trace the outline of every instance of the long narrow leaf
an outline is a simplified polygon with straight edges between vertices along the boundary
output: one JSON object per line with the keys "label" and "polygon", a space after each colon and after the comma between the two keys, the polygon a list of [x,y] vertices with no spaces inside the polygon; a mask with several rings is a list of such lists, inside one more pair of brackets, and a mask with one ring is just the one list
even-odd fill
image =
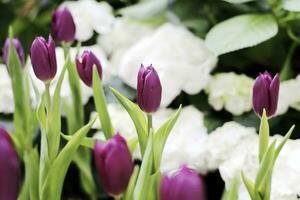
{"label": "long narrow leaf", "polygon": [[154,150],[153,148],[154,156],[154,164],[155,170],[159,170],[159,168],[163,151],[165,144],[170,133],[178,118],[181,111],[182,107],[180,106],[177,111],[173,114],[167,122],[166,122],[159,128],[154,137]]}
{"label": "long narrow leaf", "polygon": [[266,115],[266,111],[264,108],[263,113],[261,120],[259,134],[259,161],[261,162],[266,151],[267,151],[269,140],[269,127],[268,120]]}
{"label": "long narrow leaf", "polygon": [[104,91],[102,85],[101,80],[98,74],[96,67],[93,67],[93,86],[94,100],[96,108],[97,114],[98,112],[99,117],[102,127],[106,139],[110,139],[113,136],[114,132],[112,124],[108,113],[105,97]]}
{"label": "long narrow leaf", "polygon": [[146,120],[144,114],[138,106],[120,93],[116,90],[112,88],[111,89],[111,90],[114,95],[117,99],[122,105],[126,110],[130,116],[135,126],[138,136],[140,146],[141,154],[143,157],[146,148],[147,142],[147,125]]}

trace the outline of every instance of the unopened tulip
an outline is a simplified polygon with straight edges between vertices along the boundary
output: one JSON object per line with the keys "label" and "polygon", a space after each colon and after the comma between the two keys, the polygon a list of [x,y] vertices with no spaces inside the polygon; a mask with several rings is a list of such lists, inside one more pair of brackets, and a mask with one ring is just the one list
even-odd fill
{"label": "unopened tulip", "polygon": [[160,80],[158,75],[156,71],[153,67],[152,65],[148,66],[146,70],[142,64],[138,74],[137,81],[137,101],[140,108],[145,112],[150,113],[154,112],[158,110],[161,102],[162,88]]}
{"label": "unopened tulip", "polygon": [[102,142],[96,141],[94,151],[95,161],[98,174],[102,185],[104,189],[108,194],[117,196],[118,195],[125,191],[128,185],[134,166],[131,155],[125,140],[120,134],[116,134],[105,144],[100,143]]}
{"label": "unopened tulip", "polygon": [[[14,48],[15,48],[19,58],[21,65],[23,66],[25,62],[24,51],[21,43],[19,39],[17,38],[13,38],[12,43],[13,41]],[[9,57],[8,59],[9,53],[9,47],[10,41],[8,37],[5,41],[3,48],[3,60],[6,65],[8,64],[8,63]]]}
{"label": "unopened tulip", "polygon": [[100,78],[102,78],[102,67],[100,62],[93,52],[89,51],[85,50],[87,51],[84,51],[81,57],[77,57],[76,60],[76,64],[78,73],[81,79],[87,86],[91,87],[92,83],[93,71],[93,66],[96,66],[96,68],[98,72]]}
{"label": "unopened tulip", "polygon": [[182,166],[178,171],[173,174],[169,176],[167,175],[163,176],[160,187],[160,200],[206,200],[204,182],[202,178],[193,170],[185,166]]}
{"label": "unopened tulip", "polygon": [[30,55],[31,61],[33,68],[36,77],[45,82],[52,80],[55,76],[57,71],[57,65],[55,48],[55,44],[51,36],[50,35],[47,42],[43,37],[38,37],[34,40],[30,49]]}
{"label": "unopened tulip", "polygon": [[20,168],[20,163],[18,157],[11,139],[8,133],[2,128],[0,128],[0,200],[16,200],[18,196],[19,192],[19,188],[21,179],[20,174],[21,173]]}
{"label": "unopened tulip", "polygon": [[253,88],[253,94],[252,98],[253,108],[255,112],[258,116],[262,116],[263,112],[263,109],[267,110],[266,111],[267,116],[270,117],[274,115],[276,111],[278,102],[279,88],[280,83],[279,76],[277,73],[274,77],[274,78],[267,72],[264,73],[259,75],[256,79]]}
{"label": "unopened tulip", "polygon": [[53,12],[52,17],[52,34],[54,38],[61,42],[73,42],[75,37],[75,33],[76,29],[74,21],[72,16],[70,12],[67,8],[62,8],[64,9],[58,9]]}

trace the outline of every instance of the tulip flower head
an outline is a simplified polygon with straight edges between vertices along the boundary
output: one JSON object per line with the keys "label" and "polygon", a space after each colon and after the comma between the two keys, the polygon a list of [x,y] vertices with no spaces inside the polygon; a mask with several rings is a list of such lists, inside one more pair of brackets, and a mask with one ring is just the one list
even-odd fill
{"label": "tulip flower head", "polygon": [[108,194],[117,196],[126,190],[131,176],[133,171],[134,165],[127,145],[125,139],[118,133],[112,137],[105,145],[100,142],[96,141],[94,150],[94,154],[96,166],[97,171],[102,185],[104,189]]}
{"label": "tulip flower head", "polygon": [[195,171],[191,169],[186,166],[182,166],[178,171],[171,175],[170,176],[166,175],[163,176],[161,181],[160,188],[160,200],[205,200],[206,198],[205,193],[205,189],[203,180]]}
{"label": "tulip flower head", "polygon": [[161,102],[162,90],[162,88],[160,80],[158,75],[156,71],[153,67],[152,65],[148,66],[146,70],[142,64],[138,74],[137,81],[137,101],[140,108],[145,112],[150,113],[154,112],[158,110]]}
{"label": "tulip flower head", "polygon": [[52,14],[52,34],[54,38],[61,42],[72,42],[74,41],[76,28],[73,18],[70,12],[67,8],[62,8],[64,9],[59,9],[55,10]]}
{"label": "tulip flower head", "polygon": [[47,42],[43,37],[38,37],[34,40],[30,49],[30,57],[34,72],[37,78],[45,82],[51,81],[55,76],[57,71],[57,65],[55,48],[55,44],[51,36],[50,35]]}
{"label": "tulip flower head", "polygon": [[[17,38],[13,38],[13,41],[12,41],[18,55],[21,65],[24,66],[25,62],[24,51],[21,43],[19,39]],[[3,61],[7,66],[8,64],[8,63],[9,57],[8,59],[9,53],[9,47],[10,41],[8,37],[5,41],[2,52],[3,52]]]}
{"label": "tulip flower head", "polygon": [[100,62],[93,52],[89,51],[85,50],[87,51],[84,51],[81,57],[77,57],[76,60],[76,64],[78,73],[81,79],[87,86],[91,87],[92,85],[93,70],[93,66],[97,66],[96,67],[100,78],[102,78],[102,67]]}
{"label": "tulip flower head", "polygon": [[276,111],[278,102],[279,88],[280,83],[279,76],[277,73],[274,77],[274,78],[267,72],[264,73],[259,75],[256,79],[253,88],[253,94],[252,98],[253,108],[256,114],[261,117],[265,108],[267,116],[270,117],[274,115]]}
{"label": "tulip flower head", "polygon": [[16,200],[18,196],[20,183],[21,179],[21,174],[20,163],[18,157],[11,139],[8,133],[2,128],[0,128],[0,183],[0,199],[3,200]]}

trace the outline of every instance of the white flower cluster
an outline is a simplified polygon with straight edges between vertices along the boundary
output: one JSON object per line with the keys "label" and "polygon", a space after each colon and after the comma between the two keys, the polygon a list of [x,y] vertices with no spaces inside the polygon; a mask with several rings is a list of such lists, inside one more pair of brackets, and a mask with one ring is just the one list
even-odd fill
{"label": "white flower cluster", "polygon": [[136,88],[137,73],[142,63],[146,66],[152,64],[158,72],[161,80],[163,89],[162,100],[162,106],[166,106],[171,103],[173,99],[183,91],[189,94],[195,94],[199,92],[207,85],[210,75],[211,70],[215,67],[218,58],[206,47],[203,40],[195,36],[184,27],[167,23],[158,28],[151,34],[140,39],[138,43],[134,45],[126,51],[121,60],[118,72],[118,74],[125,83],[132,87]]}
{"label": "white flower cluster", "polygon": [[[300,140],[289,140],[284,147],[281,152],[275,165],[273,173],[272,181],[271,200],[297,200],[297,196],[300,192],[300,170],[299,166],[300,162],[299,156],[300,150]],[[227,160],[220,165],[219,169],[222,177],[225,182],[227,187],[230,187],[231,181],[236,178],[240,178],[240,183],[238,195],[238,200],[250,200],[249,195],[241,179],[240,174],[242,170],[251,180],[255,180],[255,176],[257,172],[258,168],[258,142],[259,140],[258,135],[252,134],[248,134],[250,135],[237,145],[236,145],[232,153],[229,155]],[[282,139],[282,137],[277,135],[277,136],[272,137],[272,141],[275,137],[279,143]]]}
{"label": "white flower cluster", "polygon": [[14,109],[14,104],[13,93],[11,83],[11,81],[5,64],[0,64],[0,72],[1,76],[0,81],[0,86],[1,90],[0,95],[0,112],[3,113],[13,113]]}
{"label": "white flower cluster", "polygon": [[150,26],[140,22],[132,20],[122,17],[117,18],[112,30],[105,34],[100,35],[98,38],[98,43],[104,50],[110,58],[109,60],[110,70],[113,74],[117,75],[118,68],[122,59],[124,55],[130,47],[139,42],[141,38],[152,33],[154,29]]}
{"label": "white flower cluster", "polygon": [[282,82],[280,86],[279,95],[278,106],[276,114],[278,115],[285,114],[283,113],[287,112],[288,108],[291,107],[297,110],[300,110],[300,93],[298,92],[290,92],[293,91],[298,91],[300,87],[300,75],[299,75],[294,79],[292,79]]}
{"label": "white flower cluster", "polygon": [[252,88],[254,81],[253,79],[248,77],[244,75],[239,75],[233,72],[228,73],[220,73],[213,76],[210,80],[208,86],[204,89],[209,96],[209,103],[214,109],[218,111],[224,108],[226,110],[235,115],[240,115],[246,112],[251,110],[252,106],[251,100],[252,96]]}
{"label": "white flower cluster", "polygon": [[73,17],[76,28],[75,38],[80,41],[85,41],[89,39],[93,36],[95,30],[99,34],[110,32],[115,22],[115,18],[113,14],[113,10],[111,6],[106,2],[102,1],[103,2],[98,2],[95,0],[80,0],[78,1],[67,1],[63,3],[60,7],[62,8],[67,7],[70,11]]}

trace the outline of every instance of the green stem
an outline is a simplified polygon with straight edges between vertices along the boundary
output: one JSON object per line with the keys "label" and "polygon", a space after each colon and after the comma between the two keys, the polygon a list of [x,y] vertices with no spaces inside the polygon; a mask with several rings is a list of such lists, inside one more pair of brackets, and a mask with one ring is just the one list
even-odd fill
{"label": "green stem", "polygon": [[148,126],[148,127],[147,131],[148,129],[147,133],[148,131],[148,136],[153,133],[153,129],[152,118],[152,114],[147,114]]}
{"label": "green stem", "polygon": [[284,63],[282,70],[280,72],[280,77],[281,81],[289,79],[292,75],[291,62],[293,55],[298,44],[298,43],[294,41],[290,47]]}
{"label": "green stem", "polygon": [[50,88],[50,82],[46,82],[45,84],[45,88],[46,102],[47,115],[48,115],[50,110],[51,104]]}

